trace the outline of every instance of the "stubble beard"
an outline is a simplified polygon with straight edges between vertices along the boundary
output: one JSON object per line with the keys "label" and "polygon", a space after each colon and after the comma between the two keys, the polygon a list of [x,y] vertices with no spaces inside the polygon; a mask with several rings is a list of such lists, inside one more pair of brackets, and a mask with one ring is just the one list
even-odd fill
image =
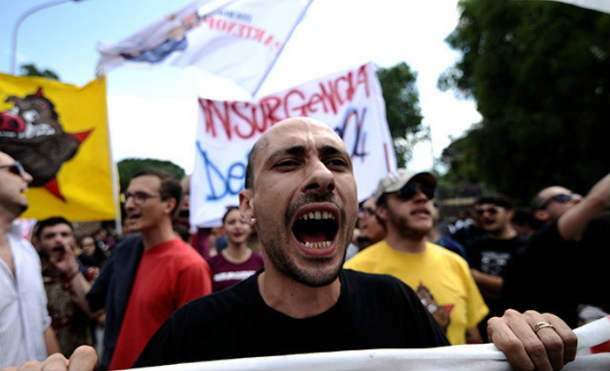
{"label": "stubble beard", "polygon": [[388,215],[390,223],[392,223],[396,230],[403,238],[411,240],[418,240],[426,237],[426,236],[430,231],[433,227],[422,227],[413,225],[409,220],[408,217],[395,214],[388,208]]}
{"label": "stubble beard", "polygon": [[[309,202],[319,202],[328,201],[332,202],[332,193],[327,195],[316,195],[306,196],[304,200],[290,207],[287,211],[284,220],[284,226],[274,226],[274,228],[269,229],[262,227],[257,222],[256,227],[260,240],[263,249],[267,255],[272,265],[279,271],[288,277],[304,285],[311,287],[321,287],[326,286],[335,281],[339,274],[347,251],[347,241],[351,241],[351,233],[353,233],[353,228],[347,228],[345,210],[340,207],[341,219],[344,223],[343,230],[340,224],[338,228],[336,240],[338,245],[343,245],[343,252],[340,260],[333,264],[331,261],[337,257],[323,258],[317,258],[311,257],[305,258],[308,265],[307,267],[300,267],[297,263],[295,258],[290,256],[283,246],[291,246],[291,232],[290,223],[295,212],[296,213],[300,206]],[[265,234],[263,230],[268,230],[272,233]],[[355,217],[353,223],[355,226]]]}

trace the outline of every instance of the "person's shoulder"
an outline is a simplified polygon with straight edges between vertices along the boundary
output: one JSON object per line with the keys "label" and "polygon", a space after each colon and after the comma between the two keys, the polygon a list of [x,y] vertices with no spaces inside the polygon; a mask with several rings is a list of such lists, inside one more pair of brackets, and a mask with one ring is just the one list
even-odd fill
{"label": "person's shoulder", "polygon": [[367,264],[373,262],[377,260],[379,255],[383,252],[384,248],[388,246],[385,241],[385,239],[374,244],[359,252],[351,258],[345,262],[344,267],[349,268],[356,268],[363,264]]}
{"label": "person's shoulder", "polygon": [[[178,321],[202,317],[207,317],[217,321],[223,318],[241,314],[247,306],[252,304],[252,297],[255,296],[258,289],[256,281],[258,275],[252,275],[252,276],[225,289],[195,299],[184,305],[176,311],[172,317],[176,317]],[[205,315],[197,315],[202,313]]]}
{"label": "person's shoulder", "polygon": [[124,237],[112,248],[111,255],[124,254],[132,251],[132,248],[142,243],[142,238],[141,234],[137,233],[135,234],[131,234]]}
{"label": "person's shoulder", "polygon": [[348,268],[344,268],[341,272],[341,280],[348,284],[363,288],[369,288],[390,287],[399,288],[407,285],[399,279],[391,275],[387,274],[369,273]]}
{"label": "person's shoulder", "polygon": [[467,261],[461,256],[455,252],[441,246],[428,242],[427,244],[428,252],[434,255],[438,258],[447,261],[450,265],[459,267],[459,269],[464,270],[470,270]]}
{"label": "person's shoulder", "polygon": [[38,265],[40,265],[40,258],[37,251],[29,241],[20,235],[16,233],[8,233],[9,243],[12,250],[21,255],[25,255],[29,259],[38,262]]}

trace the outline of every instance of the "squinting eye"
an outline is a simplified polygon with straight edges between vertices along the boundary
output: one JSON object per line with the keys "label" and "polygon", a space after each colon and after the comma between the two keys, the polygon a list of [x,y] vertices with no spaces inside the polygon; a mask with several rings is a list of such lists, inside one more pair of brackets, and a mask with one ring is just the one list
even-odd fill
{"label": "squinting eye", "polygon": [[338,158],[336,159],[332,159],[328,161],[327,160],[327,164],[330,166],[337,167],[347,167],[348,165],[346,161],[342,159]]}

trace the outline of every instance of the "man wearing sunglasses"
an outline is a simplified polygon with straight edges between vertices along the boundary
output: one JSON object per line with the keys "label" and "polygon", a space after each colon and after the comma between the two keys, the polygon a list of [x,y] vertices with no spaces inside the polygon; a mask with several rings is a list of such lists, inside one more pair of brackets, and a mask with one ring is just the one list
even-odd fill
{"label": "man wearing sunglasses", "polygon": [[553,311],[573,327],[579,326],[579,305],[595,305],[610,314],[610,297],[604,289],[607,285],[608,260],[602,257],[607,255],[608,239],[610,235],[610,173],[596,183],[584,198],[564,187],[554,186],[542,189],[531,202],[535,217],[544,225],[529,238],[527,249],[516,257],[507,270],[503,292],[505,298],[511,307]]}
{"label": "man wearing sunglasses", "polygon": [[126,224],[130,232],[140,232],[126,238],[114,248],[111,256],[92,286],[80,272],[74,256],[69,253],[54,266],[70,278],[70,284],[78,302],[87,313],[105,308],[106,316],[104,339],[104,348],[100,364],[101,369],[125,369],[130,367],[159,326],[179,307],[196,298],[211,293],[211,277],[209,267],[200,255],[182,240],[173,229],[172,220],[180,204],[182,189],[179,182],[168,173],[157,169],[146,169],[138,172],[131,178],[126,192],[122,194],[126,215]]}
{"label": "man wearing sunglasses", "polygon": [[532,201],[531,204],[534,217],[537,221],[543,224],[548,224],[556,220],[568,210],[582,200],[582,196],[573,192],[566,188],[561,186],[550,186],[539,191]]}
{"label": "man wearing sunglasses", "polygon": [[512,258],[526,247],[526,239],[518,234],[511,223],[514,213],[511,203],[507,198],[499,195],[482,196],[475,202],[474,209],[481,226],[487,234],[472,241],[466,247],[467,254],[473,276],[490,309],[490,316],[501,315],[507,307],[500,297],[506,268]]}
{"label": "man wearing sunglasses", "polygon": [[384,224],[387,234],[385,240],[371,246],[346,262],[345,267],[372,273],[390,274],[400,279],[416,290],[420,299],[445,332],[448,339],[452,344],[462,344],[468,342],[481,342],[481,337],[477,325],[488,314],[488,309],[471,275],[466,261],[458,255],[440,246],[427,242],[427,235],[434,226],[434,207],[433,203],[436,180],[432,174],[425,172],[414,174],[404,169],[389,174],[381,180],[375,193],[377,214]]}
{"label": "man wearing sunglasses", "polygon": [[0,368],[21,363],[31,359],[44,360],[47,355],[59,351],[59,346],[51,326],[51,319],[47,310],[47,300],[41,274],[41,264],[37,253],[30,243],[21,237],[19,227],[13,223],[29,206],[24,193],[32,179],[19,163],[6,153],[0,152],[0,321]]}

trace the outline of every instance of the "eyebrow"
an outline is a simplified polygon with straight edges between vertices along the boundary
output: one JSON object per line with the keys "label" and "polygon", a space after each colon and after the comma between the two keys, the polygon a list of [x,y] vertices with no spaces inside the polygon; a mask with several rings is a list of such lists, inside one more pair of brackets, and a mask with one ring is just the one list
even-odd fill
{"label": "eyebrow", "polygon": [[[287,155],[300,157],[304,157],[307,153],[307,150],[305,146],[299,145],[281,149],[271,154],[265,162],[266,163],[272,162],[279,157]],[[339,154],[349,158],[349,155],[344,151],[334,146],[328,145],[324,145],[317,148],[317,150],[321,157],[333,156]]]}

